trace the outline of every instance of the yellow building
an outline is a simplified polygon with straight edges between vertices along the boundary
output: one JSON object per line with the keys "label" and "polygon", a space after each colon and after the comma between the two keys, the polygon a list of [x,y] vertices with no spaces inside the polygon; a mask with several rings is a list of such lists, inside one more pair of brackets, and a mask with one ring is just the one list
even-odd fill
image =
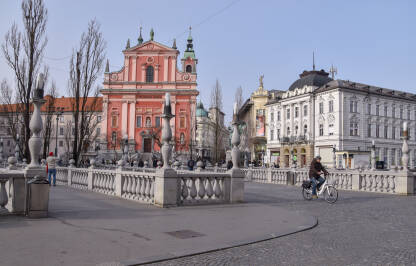
{"label": "yellow building", "polygon": [[263,163],[266,152],[267,137],[266,135],[268,131],[266,121],[267,121],[265,104],[267,103],[270,98],[274,98],[273,94],[277,91],[269,91],[264,89],[263,84],[263,74],[259,80],[259,87],[250,96],[238,111],[239,119],[242,123],[241,125],[242,131],[240,148],[245,154],[247,160]]}

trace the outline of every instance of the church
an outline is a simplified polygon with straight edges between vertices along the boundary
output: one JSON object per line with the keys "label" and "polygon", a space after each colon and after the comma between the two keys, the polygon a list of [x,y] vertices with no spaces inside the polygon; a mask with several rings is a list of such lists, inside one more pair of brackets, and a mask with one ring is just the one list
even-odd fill
{"label": "church", "polygon": [[[178,57],[180,53],[176,46],[176,39],[173,40],[172,47],[155,41],[153,28],[150,32],[150,37],[148,41],[143,40],[141,28],[137,43],[132,47],[128,39],[126,48],[122,51],[124,58],[124,64],[119,71],[110,71],[108,60],[105,71],[102,93],[103,97],[103,111],[102,136],[107,136],[102,145],[106,150],[120,151],[123,144],[128,141],[129,150],[147,154],[159,152],[161,145],[161,137],[162,117],[165,94],[171,93],[172,112],[175,116],[171,121],[175,152],[179,154],[187,154],[190,148],[195,126],[194,116],[196,107],[196,98],[199,93],[197,89],[197,60],[193,47],[193,41],[190,28],[186,49],[183,54],[182,58]],[[177,65],[180,58],[180,67]]]}

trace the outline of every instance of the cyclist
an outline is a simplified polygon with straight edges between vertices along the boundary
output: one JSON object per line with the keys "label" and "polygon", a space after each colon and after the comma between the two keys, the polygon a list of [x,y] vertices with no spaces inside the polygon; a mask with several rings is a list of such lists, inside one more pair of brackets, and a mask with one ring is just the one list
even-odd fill
{"label": "cyclist", "polygon": [[309,175],[310,179],[312,183],[312,198],[315,199],[317,198],[317,187],[318,187],[325,182],[325,178],[321,177],[322,174],[327,175],[328,173],[326,169],[322,166],[321,162],[321,158],[318,154],[312,161],[310,166]]}

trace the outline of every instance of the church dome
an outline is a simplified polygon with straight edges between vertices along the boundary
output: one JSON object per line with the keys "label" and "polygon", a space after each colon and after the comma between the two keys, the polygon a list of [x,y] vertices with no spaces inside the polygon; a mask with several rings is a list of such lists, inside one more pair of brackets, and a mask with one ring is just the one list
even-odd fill
{"label": "church dome", "polygon": [[198,102],[197,106],[196,107],[196,116],[199,117],[208,117],[208,112],[205,110],[203,105],[202,102]]}
{"label": "church dome", "polygon": [[305,86],[313,86],[320,87],[332,80],[332,79],[328,77],[329,73],[325,72],[323,69],[319,71],[314,70],[310,71],[304,71],[303,73],[299,75],[300,79],[296,80],[289,88],[289,91],[293,91],[297,88],[302,88]]}

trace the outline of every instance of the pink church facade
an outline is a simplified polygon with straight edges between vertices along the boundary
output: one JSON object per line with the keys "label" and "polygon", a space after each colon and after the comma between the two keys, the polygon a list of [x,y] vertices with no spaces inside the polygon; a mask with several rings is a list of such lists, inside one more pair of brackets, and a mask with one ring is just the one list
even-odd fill
{"label": "pink church facade", "polygon": [[[137,45],[130,47],[130,41],[123,52],[124,58],[124,64],[119,71],[110,72],[107,61],[102,92],[103,98],[103,116],[102,135],[106,137],[106,145],[108,150],[120,150],[121,140],[127,138],[129,142],[129,146],[142,153],[156,152],[160,150],[160,140],[165,93],[171,93],[172,112],[175,116],[171,121],[171,126],[175,143],[175,151],[188,152],[194,122],[191,114],[195,114],[196,98],[199,93],[197,89],[197,77],[196,66],[198,61],[195,57],[191,35],[189,35],[187,47],[183,57],[178,61],[179,52],[174,39],[172,48],[154,41],[154,34],[152,29],[149,41],[144,42],[140,33]],[[180,62],[181,68],[177,67]]]}

